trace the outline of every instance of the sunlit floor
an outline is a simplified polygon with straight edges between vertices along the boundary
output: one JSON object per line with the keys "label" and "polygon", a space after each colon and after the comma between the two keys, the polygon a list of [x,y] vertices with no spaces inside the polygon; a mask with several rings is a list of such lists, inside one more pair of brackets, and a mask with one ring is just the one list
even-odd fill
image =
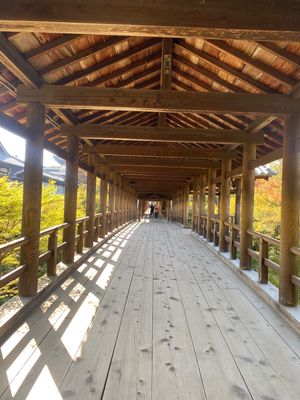
{"label": "sunlit floor", "polygon": [[285,400],[300,398],[300,341],[297,333],[214,255],[185,229],[161,220],[147,219],[146,223],[133,224],[116,236],[92,257],[38,308],[1,348],[0,399],[76,399],[131,400],[135,399],[168,400],[230,400],[234,399]]}

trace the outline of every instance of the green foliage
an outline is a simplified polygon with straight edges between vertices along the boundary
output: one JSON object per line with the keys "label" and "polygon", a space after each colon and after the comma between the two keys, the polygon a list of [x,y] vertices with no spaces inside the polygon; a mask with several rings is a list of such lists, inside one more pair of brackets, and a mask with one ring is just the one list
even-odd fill
{"label": "green foliage", "polygon": [[276,173],[274,176],[270,177],[268,181],[260,179],[255,182],[255,196],[254,219],[254,229],[259,232],[269,235],[276,238],[280,238],[280,224],[281,202],[281,176],[282,162],[273,162],[270,168]]}

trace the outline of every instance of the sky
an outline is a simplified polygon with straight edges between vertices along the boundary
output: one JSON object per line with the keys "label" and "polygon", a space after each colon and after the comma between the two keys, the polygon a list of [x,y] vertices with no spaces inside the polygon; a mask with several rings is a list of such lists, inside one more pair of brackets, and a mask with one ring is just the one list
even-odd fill
{"label": "sky", "polygon": [[[25,156],[25,140],[18,136],[13,134],[6,130],[0,127],[0,141],[6,149],[10,155],[14,156],[23,161]],[[44,158],[43,165],[48,167],[49,166],[55,166],[59,165],[55,160],[50,152],[44,149]]]}

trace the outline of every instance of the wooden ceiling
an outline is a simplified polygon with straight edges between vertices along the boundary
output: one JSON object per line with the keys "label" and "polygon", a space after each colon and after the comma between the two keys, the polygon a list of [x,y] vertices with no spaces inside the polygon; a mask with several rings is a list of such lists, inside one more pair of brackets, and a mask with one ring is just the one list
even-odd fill
{"label": "wooden ceiling", "polygon": [[[22,1],[22,8],[18,8],[20,1],[11,0],[6,9],[0,10],[0,68],[0,124],[26,138],[26,108],[16,102],[16,90],[19,85],[24,84],[29,87],[38,88],[45,84],[78,87],[118,88],[150,90],[164,90],[231,94],[236,93],[268,95],[279,94],[295,98],[299,98],[300,62],[300,19],[299,1],[289,1],[289,6],[279,1],[245,3],[245,7],[235,7],[235,2],[227,0],[220,8],[218,1],[208,1],[200,23],[196,1],[176,2],[170,7],[163,0],[154,14],[149,2],[139,2],[134,13],[129,13],[131,2],[127,0],[118,5],[118,16],[113,16],[114,2],[108,7],[105,2],[88,1],[83,5],[78,1],[69,2],[65,1],[55,2],[55,7],[44,1]],[[154,110],[124,111],[117,109],[60,108],[53,105],[47,109],[45,137],[45,147],[67,159],[66,136],[60,133],[60,126],[86,124],[89,130],[86,134],[82,133],[80,158],[82,168],[87,166],[87,145],[97,145],[111,167],[123,175],[141,193],[156,197],[159,190],[162,196],[175,190],[196,173],[195,162],[189,155],[203,152],[209,154],[236,151],[232,166],[237,169],[242,163],[242,146],[236,142],[204,140],[177,140],[178,129],[187,133],[193,128],[209,130],[223,136],[222,130],[227,130],[228,137],[239,133],[243,136],[257,134],[257,159],[268,160],[278,158],[282,146],[283,128],[283,119],[281,115],[262,115],[258,112],[252,113],[210,112],[191,112],[187,110],[162,112]],[[170,181],[173,189],[158,177],[168,177],[168,170],[180,168],[191,172]],[[113,129],[97,130],[99,136],[91,133],[91,123],[99,127],[124,126],[124,137],[120,135],[120,128],[116,128],[116,142]],[[165,130],[165,134],[175,135],[175,139],[156,141],[159,131],[154,128]],[[212,160],[199,160],[199,172],[204,171]],[[175,18],[175,10],[182,16],[186,15],[187,25],[181,27],[181,18]],[[217,22],[218,11],[227,18],[226,22]],[[100,7],[100,2],[104,8],[93,16],[94,7]],[[122,157],[117,147],[122,150],[127,145],[128,149]],[[159,160],[157,172],[153,171],[155,160]],[[165,26],[159,17],[165,13]],[[142,127],[153,128],[142,134]],[[130,131],[129,127],[140,127],[136,130]],[[177,128],[174,134],[170,132],[170,128]],[[254,12],[263,14],[260,19]],[[264,28],[273,23],[272,29]],[[151,154],[151,147],[158,147]],[[139,4],[145,3],[149,10]],[[65,20],[63,13],[69,11]],[[75,24],[81,19],[83,24]],[[48,12],[43,11],[43,4]],[[172,159],[166,154],[173,154]],[[226,8],[225,3],[232,7]]]}

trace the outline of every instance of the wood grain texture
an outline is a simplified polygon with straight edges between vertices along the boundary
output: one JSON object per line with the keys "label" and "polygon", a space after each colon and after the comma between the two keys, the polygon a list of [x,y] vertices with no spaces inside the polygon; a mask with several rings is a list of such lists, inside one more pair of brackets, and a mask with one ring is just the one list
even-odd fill
{"label": "wood grain texture", "polygon": [[46,1],[26,0],[27,1],[13,0],[2,9],[1,18],[1,30],[16,32],[20,31],[58,33],[62,32],[71,34],[76,33],[87,34],[153,36],[225,38],[253,40],[279,40],[284,36],[286,40],[299,41],[299,2],[289,0],[286,7],[279,1],[262,3],[255,0],[251,5],[245,1],[239,3],[229,0],[221,4],[217,1],[212,1],[208,3],[191,0],[185,2],[175,1],[171,5],[166,0],[154,5],[154,4],[144,1],[137,4],[131,0],[127,0],[122,2],[114,1],[109,2],[89,0],[83,4],[80,0],[73,1],[71,5],[67,0],[51,3]]}

